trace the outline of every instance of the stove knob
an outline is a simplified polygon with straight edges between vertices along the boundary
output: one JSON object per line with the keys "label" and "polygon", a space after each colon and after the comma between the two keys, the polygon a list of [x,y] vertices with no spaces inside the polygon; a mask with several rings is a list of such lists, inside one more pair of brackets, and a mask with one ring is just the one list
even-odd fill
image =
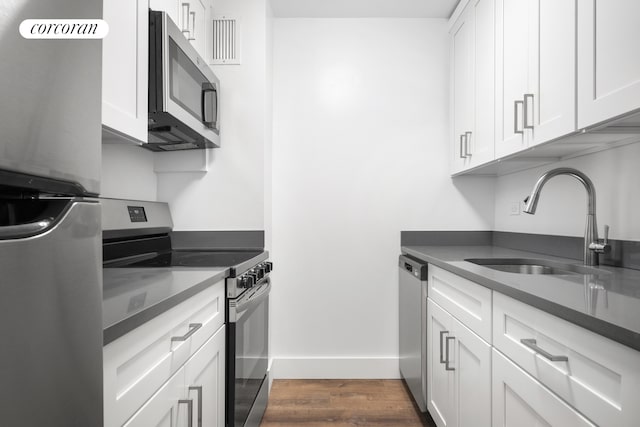
{"label": "stove knob", "polygon": [[273,266],[272,262],[265,262],[264,264],[266,268],[267,273],[271,272],[273,270]]}
{"label": "stove knob", "polygon": [[259,279],[261,279],[265,276],[266,272],[266,270],[263,266],[259,266],[256,268],[257,274]]}
{"label": "stove knob", "polygon": [[250,285],[247,287],[251,287],[259,280],[258,275],[255,271],[251,270],[250,272],[246,273],[246,275],[248,278],[250,282]]}
{"label": "stove knob", "polygon": [[247,277],[243,275],[244,276],[239,277],[237,281],[237,286],[242,289],[247,287],[247,282],[248,278]]}

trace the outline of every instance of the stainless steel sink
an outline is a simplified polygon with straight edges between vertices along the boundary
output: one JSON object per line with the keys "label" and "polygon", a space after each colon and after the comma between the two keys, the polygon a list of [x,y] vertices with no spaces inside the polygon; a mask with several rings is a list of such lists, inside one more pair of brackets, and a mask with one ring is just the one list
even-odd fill
{"label": "stainless steel sink", "polygon": [[562,263],[543,259],[507,258],[474,258],[464,260],[472,263],[496,270],[505,272],[521,274],[537,274],[560,275],[594,275],[606,273],[602,270],[586,266]]}

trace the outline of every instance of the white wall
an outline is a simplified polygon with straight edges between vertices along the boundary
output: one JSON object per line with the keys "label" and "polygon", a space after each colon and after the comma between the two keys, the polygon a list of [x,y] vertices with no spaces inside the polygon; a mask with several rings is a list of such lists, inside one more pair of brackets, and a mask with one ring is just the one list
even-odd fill
{"label": "white wall", "polygon": [[221,148],[210,151],[208,172],[158,173],[158,199],[169,202],[176,230],[264,230],[264,171],[265,131],[267,118],[267,85],[266,80],[267,52],[265,46],[268,6],[266,0],[248,0],[240,2],[232,0],[215,0],[215,14],[236,17],[241,21],[241,35],[242,65],[212,66],[221,83],[220,98]]}
{"label": "white wall", "polygon": [[275,19],[274,27],[273,241],[274,285],[271,304],[275,377],[398,377],[397,257],[400,249],[400,230],[427,229],[490,230],[493,224],[493,179],[472,178],[449,179],[448,121],[449,69],[446,21],[423,19]]}
{"label": "white wall", "polygon": [[505,231],[555,235],[584,236],[584,232],[587,200],[584,188],[576,179],[563,176],[553,178],[543,188],[535,215],[521,214],[516,216],[510,215],[510,204],[523,200],[529,194],[540,175],[550,169],[561,166],[573,167],[585,173],[593,182],[596,189],[597,201],[597,218],[601,236],[604,224],[610,224],[610,238],[640,241],[640,222],[637,215],[640,210],[640,199],[638,189],[640,182],[640,143],[629,145],[556,163],[533,169],[500,177],[496,181],[495,210],[495,230]]}
{"label": "white wall", "polygon": [[157,183],[154,171],[154,153],[133,144],[102,144],[102,162],[101,197],[147,200],[154,201],[157,195]]}

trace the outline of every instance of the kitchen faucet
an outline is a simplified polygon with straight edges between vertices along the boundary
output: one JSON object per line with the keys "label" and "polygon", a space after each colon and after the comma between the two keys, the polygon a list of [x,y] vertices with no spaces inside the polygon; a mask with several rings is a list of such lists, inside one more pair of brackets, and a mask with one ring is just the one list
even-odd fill
{"label": "kitchen faucet", "polygon": [[535,214],[541,190],[546,183],[552,178],[559,175],[567,175],[576,179],[582,183],[587,191],[588,199],[588,208],[583,251],[584,264],[590,266],[597,266],[599,263],[598,254],[608,252],[610,249],[608,242],[609,225],[605,225],[605,237],[604,241],[598,240],[598,232],[596,218],[596,199],[595,188],[591,180],[583,173],[578,170],[571,168],[556,168],[545,173],[539,178],[534,187],[530,196],[525,199],[526,206],[524,212],[530,214]]}

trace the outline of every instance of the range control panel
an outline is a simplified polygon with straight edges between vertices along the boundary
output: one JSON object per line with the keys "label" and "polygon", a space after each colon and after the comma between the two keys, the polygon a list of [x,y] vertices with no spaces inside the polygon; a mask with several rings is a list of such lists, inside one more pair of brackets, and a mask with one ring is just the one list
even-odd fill
{"label": "range control panel", "polygon": [[138,206],[127,206],[129,215],[131,222],[137,223],[142,222],[147,222],[147,218],[146,213],[144,207]]}

